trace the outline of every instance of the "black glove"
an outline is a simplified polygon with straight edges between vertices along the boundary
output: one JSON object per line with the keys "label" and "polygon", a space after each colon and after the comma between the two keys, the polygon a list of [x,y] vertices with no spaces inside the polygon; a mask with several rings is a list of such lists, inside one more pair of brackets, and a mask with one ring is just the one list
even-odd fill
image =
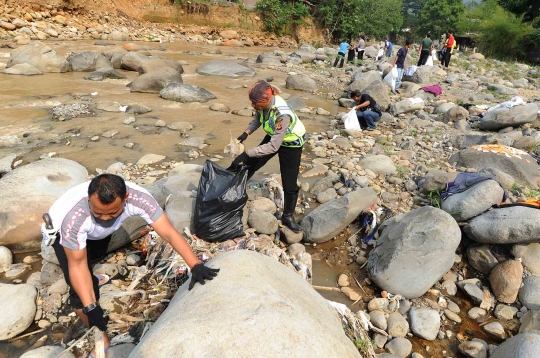
{"label": "black glove", "polygon": [[200,263],[191,268],[192,275],[188,290],[191,290],[194,286],[196,282],[198,282],[203,285],[205,284],[205,280],[211,280],[216,276],[220,269],[215,269],[207,267],[202,263]]}
{"label": "black glove", "polygon": [[246,165],[248,160],[249,160],[249,157],[246,152],[243,152],[243,153],[239,155],[234,159],[229,168],[229,169],[234,170],[235,170],[239,169],[242,165]]}
{"label": "black glove", "polygon": [[94,327],[95,326],[101,330],[101,331],[106,332],[107,328],[108,316],[106,319],[104,316],[104,311],[99,305],[87,313],[86,314],[88,318],[90,328]]}
{"label": "black glove", "polygon": [[244,132],[236,139],[241,143],[247,139],[248,138],[248,134],[245,132]]}

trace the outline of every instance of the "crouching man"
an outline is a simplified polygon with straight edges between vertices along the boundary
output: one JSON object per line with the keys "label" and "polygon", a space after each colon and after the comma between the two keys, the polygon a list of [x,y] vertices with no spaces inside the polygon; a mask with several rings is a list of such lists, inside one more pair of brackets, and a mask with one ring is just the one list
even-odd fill
{"label": "crouching man", "polygon": [[219,270],[206,267],[195,255],[191,248],[181,235],[173,226],[154,198],[144,189],[132,183],[126,182],[120,177],[112,174],[104,174],[96,177],[90,182],[83,183],[67,191],[51,207],[49,213],[52,220],[53,230],[58,230],[53,247],[69,288],[70,304],[88,328],[95,326],[104,332],[105,348],[109,348],[109,340],[106,333],[106,322],[103,311],[99,304],[99,289],[100,279],[92,274],[92,264],[105,256],[112,233],[116,231],[127,218],[134,216],[140,216],[165,240],[179,253],[191,269],[192,274],[189,290],[197,281],[202,284],[216,276]]}

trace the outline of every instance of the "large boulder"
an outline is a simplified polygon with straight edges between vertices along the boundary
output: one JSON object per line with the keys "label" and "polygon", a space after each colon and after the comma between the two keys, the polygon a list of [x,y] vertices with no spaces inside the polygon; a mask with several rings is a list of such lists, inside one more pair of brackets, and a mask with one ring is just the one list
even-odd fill
{"label": "large boulder", "polygon": [[237,63],[232,61],[216,60],[204,64],[196,69],[196,73],[203,75],[208,75],[221,76],[232,77],[245,76],[250,77],[254,76],[255,72],[254,70],[246,66]]}
{"label": "large boulder", "polygon": [[478,171],[487,168],[495,168],[513,177],[517,183],[526,186],[536,189],[540,178],[539,166],[533,158],[524,152],[502,145],[497,145],[493,151],[487,147],[481,146],[464,149],[454,154],[449,158],[449,162],[459,167],[474,168]]}
{"label": "large boulder", "polygon": [[114,69],[109,67],[103,67],[105,68],[100,68],[84,77],[85,80],[98,81],[102,81],[106,79],[126,79],[127,77],[121,73]]}
{"label": "large boulder", "polygon": [[362,93],[370,95],[381,108],[383,112],[390,106],[391,102],[388,89],[386,85],[380,80],[376,80],[378,81],[374,81],[364,89]]}
{"label": "large boulder", "polygon": [[160,95],[163,99],[176,101],[184,103],[197,102],[203,103],[216,98],[212,93],[201,87],[193,85],[176,83],[169,83],[165,88],[160,91]]}
{"label": "large boulder", "polygon": [[528,104],[515,106],[511,108],[501,108],[490,111],[482,118],[479,124],[479,128],[482,130],[497,130],[508,127],[518,127],[524,124],[534,122],[538,115],[538,105],[535,103],[530,103]]}
{"label": "large boulder", "polygon": [[59,55],[53,50],[39,41],[34,41],[29,44],[18,48],[10,52],[10,59],[5,68],[9,68],[15,65],[26,63],[31,65],[42,72],[46,73],[51,72],[56,73],[61,72],[68,72],[70,69],[70,64],[65,58]]}
{"label": "large boulder", "polygon": [[72,187],[86,181],[88,173],[84,167],[73,161],[60,158],[48,158],[20,167],[8,173],[0,179],[0,230],[0,244],[16,249],[29,248],[38,248],[41,240],[40,226],[42,222],[42,215],[47,212],[52,204],[65,192]]}
{"label": "large boulder", "polygon": [[41,75],[44,73],[39,70],[33,66],[27,63],[23,63],[21,64],[17,64],[8,68],[6,68],[3,72],[4,74],[13,75],[21,75],[28,76],[37,75]]}
{"label": "large boulder", "polygon": [[65,352],[66,353],[61,354],[65,349],[60,346],[42,346],[42,347],[30,350],[19,357],[22,358],[75,358],[75,355],[69,351]]}
{"label": "large boulder", "polygon": [[128,85],[131,92],[159,93],[168,85],[172,83],[183,83],[182,75],[172,68],[166,67],[161,69],[150,72],[139,76],[132,82]]}
{"label": "large boulder", "polygon": [[36,304],[37,291],[34,286],[27,284],[20,284],[16,285],[0,283],[0,305],[3,311],[0,323],[0,342],[12,338],[25,331],[32,323],[37,309]]}
{"label": "large boulder", "polygon": [[393,174],[396,172],[396,168],[392,161],[390,157],[380,154],[382,155],[369,155],[363,158],[359,163],[362,168],[371,170],[375,173],[384,175],[389,174]]}
{"label": "large boulder", "polygon": [[403,77],[403,81],[406,82],[410,82],[418,84],[425,84],[432,83],[431,76],[430,78],[431,73],[430,69],[427,67],[433,67],[431,66],[420,66],[414,73],[414,74],[410,76],[404,75]]}
{"label": "large boulder", "polygon": [[535,309],[527,311],[521,318],[520,321],[519,333],[524,333],[529,332],[537,334],[540,334],[540,310]]}
{"label": "large boulder", "polygon": [[466,221],[488,210],[494,205],[501,203],[504,195],[504,189],[494,180],[488,180],[477,184],[463,192],[449,196],[442,204],[442,209],[449,213],[451,215],[458,221]]}
{"label": "large boulder", "polygon": [[143,63],[149,60],[149,57],[140,53],[136,52],[128,52],[122,57],[121,64],[121,68],[126,70],[133,71],[138,71],[139,67],[143,65]]}
{"label": "large boulder", "polygon": [[281,63],[280,58],[275,55],[274,53],[271,52],[267,53],[263,53],[257,56],[256,63],[259,63],[267,65],[281,65]]}
{"label": "large boulder", "polygon": [[431,207],[423,207],[398,216],[384,222],[381,227],[382,231],[375,248],[371,252],[368,263],[368,271],[372,280],[381,288],[391,293],[399,294],[408,299],[420,297],[430,289],[454,264],[455,251],[461,239],[460,229],[455,220],[447,213],[439,209]]}
{"label": "large boulder", "polygon": [[423,101],[418,103],[414,103],[407,99],[394,103],[391,107],[389,111],[395,115],[399,115],[400,114],[414,112],[423,109],[425,105]]}
{"label": "large boulder", "polygon": [[465,233],[472,239],[478,242],[496,244],[509,244],[534,242],[538,240],[540,229],[540,210],[533,208],[515,206],[517,207],[511,207],[495,209],[474,218],[464,228]]}
{"label": "large boulder", "polygon": [[533,333],[522,333],[510,338],[497,347],[490,356],[490,358],[537,358],[540,351],[540,335]]}
{"label": "large boulder", "polygon": [[308,76],[302,75],[289,75],[286,80],[286,88],[296,90],[311,92],[315,92],[318,88],[315,80]]}
{"label": "large boulder", "polygon": [[[92,72],[99,68],[106,67],[113,68],[109,61],[105,56],[89,51],[83,51],[85,52],[78,53],[71,56],[68,60],[71,66],[72,71],[79,72]],[[101,66],[97,65],[101,63]],[[105,66],[102,65],[105,64]]]}
{"label": "large boulder", "polygon": [[[252,357],[255,351],[258,357],[275,357],[285,355],[289,357],[360,357],[360,353],[344,333],[339,317],[329,303],[312,288],[302,277],[270,257],[248,250],[238,250],[221,254],[209,262],[207,266],[221,269],[219,276],[203,285],[198,284],[189,292],[186,283],[180,288],[165,311],[128,357],[153,357],[157,352],[164,357],[218,357],[233,354],[239,357]],[[219,312],[219,319],[215,318],[215,312]],[[303,344],[307,342],[316,342],[316,344]]]}
{"label": "large boulder", "polygon": [[302,50],[298,50],[291,54],[291,57],[297,57],[301,59],[303,63],[309,63],[313,62],[316,58],[316,54],[311,52]]}
{"label": "large boulder", "polygon": [[183,66],[179,63],[175,61],[169,59],[159,58],[151,58],[141,63],[138,69],[139,74],[143,74],[147,73],[164,68],[168,67],[172,68],[180,74],[183,74],[184,72]]}
{"label": "large boulder", "polygon": [[373,83],[372,82],[381,80],[381,74],[377,71],[373,70],[365,72],[358,70],[353,73],[351,80],[351,84],[355,82],[356,81],[364,81],[369,84]]}
{"label": "large boulder", "polygon": [[325,242],[333,238],[348,226],[362,211],[367,210],[376,203],[377,197],[376,192],[371,188],[364,188],[350,193],[344,196],[325,203],[318,207],[302,219],[301,224],[304,230],[304,239],[306,242],[317,243]]}

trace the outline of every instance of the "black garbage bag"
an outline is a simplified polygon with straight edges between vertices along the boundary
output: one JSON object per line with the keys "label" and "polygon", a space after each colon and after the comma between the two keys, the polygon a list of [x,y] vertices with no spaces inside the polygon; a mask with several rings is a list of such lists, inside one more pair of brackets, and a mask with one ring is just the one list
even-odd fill
{"label": "black garbage bag", "polygon": [[219,242],[244,236],[242,219],[243,213],[243,209],[248,199],[246,187],[248,172],[247,167],[244,167],[237,172],[231,172],[209,160],[207,160],[204,165],[199,184],[195,207],[194,224],[195,229],[194,232],[199,238],[209,242]]}

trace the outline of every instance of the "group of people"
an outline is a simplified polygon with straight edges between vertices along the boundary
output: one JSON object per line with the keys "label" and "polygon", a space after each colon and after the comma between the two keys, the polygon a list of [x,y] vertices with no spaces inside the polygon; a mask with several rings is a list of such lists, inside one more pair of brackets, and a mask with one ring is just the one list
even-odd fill
{"label": "group of people", "polygon": [[347,63],[354,63],[355,59],[355,53],[358,61],[362,61],[364,56],[365,48],[365,35],[360,35],[357,43],[353,45],[345,40],[342,41],[339,46],[339,50],[334,63],[333,67],[337,67],[338,63],[340,64],[340,68],[344,66],[345,58],[347,58]]}
{"label": "group of people", "polygon": [[[93,275],[93,266],[107,254],[111,236],[128,217],[140,216],[165,240],[181,255],[191,271],[190,291],[197,283],[203,284],[217,276],[219,269],[209,268],[198,258],[184,238],[172,224],[158,203],[147,190],[116,175],[102,174],[89,181],[68,190],[50,208],[42,227],[45,243],[53,248],[69,288],[69,303],[88,328],[96,327],[103,332],[105,351],[108,351],[107,320],[105,313],[99,304],[99,288],[110,280],[106,275]],[[249,99],[257,113],[246,129],[238,138],[241,143],[261,127],[266,135],[259,145],[238,155],[227,170],[237,172],[246,165],[249,178],[277,154],[279,159],[284,195],[284,205],[281,223],[294,232],[302,232],[302,227],[293,219],[299,191],[297,182],[303,146],[306,141],[306,129],[296,114],[279,94],[278,89],[261,79],[249,91]],[[96,357],[95,350],[88,357]]]}

